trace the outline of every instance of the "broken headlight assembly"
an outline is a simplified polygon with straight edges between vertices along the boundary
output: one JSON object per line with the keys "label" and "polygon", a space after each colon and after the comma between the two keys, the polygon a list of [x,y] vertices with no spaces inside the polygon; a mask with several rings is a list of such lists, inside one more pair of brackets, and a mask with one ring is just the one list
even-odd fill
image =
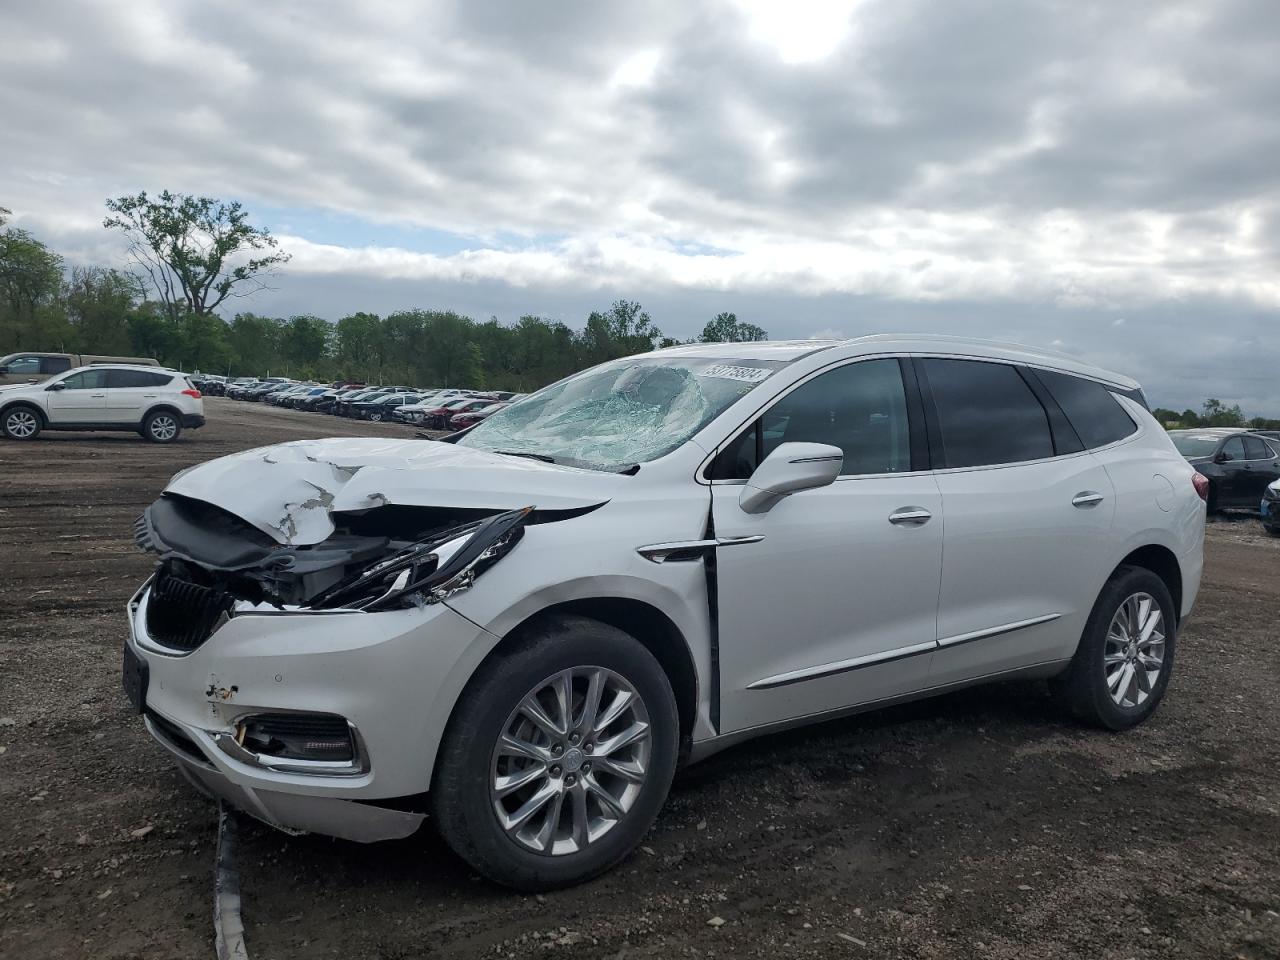
{"label": "broken headlight assembly", "polygon": [[375,562],[361,572],[314,597],[308,605],[313,609],[356,609],[370,611],[435,603],[470,587],[477,577],[511,551],[522,537],[533,507],[507,512],[443,532],[429,539],[411,545]]}

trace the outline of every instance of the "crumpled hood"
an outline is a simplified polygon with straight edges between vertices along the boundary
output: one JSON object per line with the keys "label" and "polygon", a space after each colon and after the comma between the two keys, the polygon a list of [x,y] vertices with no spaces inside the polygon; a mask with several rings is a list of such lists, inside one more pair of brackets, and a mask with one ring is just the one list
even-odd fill
{"label": "crumpled hood", "polygon": [[300,546],[318,544],[335,532],[331,512],[364,511],[388,505],[507,510],[530,506],[543,510],[591,508],[609,500],[626,478],[620,475],[555,465],[429,440],[396,440],[372,438],[331,438],[290,442],[229,455],[192,468],[174,478],[164,492],[206,502],[239,516],[280,543]]}

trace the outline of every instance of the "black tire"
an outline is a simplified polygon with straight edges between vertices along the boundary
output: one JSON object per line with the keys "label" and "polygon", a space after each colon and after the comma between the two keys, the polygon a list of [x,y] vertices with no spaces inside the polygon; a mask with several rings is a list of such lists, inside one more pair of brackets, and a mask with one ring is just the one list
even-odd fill
{"label": "black tire", "polygon": [[175,441],[181,433],[182,427],[180,415],[169,410],[162,410],[150,412],[145,418],[140,431],[143,437],[152,443],[170,443]]}
{"label": "black tire", "polygon": [[1263,524],[1263,527],[1267,534],[1273,537],[1280,537],[1280,526]]}
{"label": "black tire", "polygon": [[[1076,717],[1087,724],[1115,731],[1128,729],[1146,720],[1157,708],[1167,689],[1174,663],[1177,626],[1176,611],[1168,589],[1162,579],[1150,570],[1141,567],[1121,566],[1103,587],[1086,623],[1078,648],[1067,670],[1049,681],[1056,699]],[[1141,703],[1121,705],[1112,697],[1104,661],[1108,632],[1126,599],[1139,594],[1149,595],[1159,604],[1164,637],[1163,660],[1157,676]]]}
{"label": "black tire", "polygon": [[37,408],[24,404],[16,404],[7,408],[0,417],[0,430],[9,440],[27,441],[36,439],[44,426],[44,417]]}
{"label": "black tire", "polygon": [[[432,813],[445,842],[477,872],[499,884],[526,891],[551,890],[580,883],[604,873],[632,852],[651,826],[666,798],[678,759],[679,717],[670,682],[657,660],[641,643],[617,628],[580,616],[560,616],[543,620],[526,631],[519,644],[488,659],[469,682],[450,721],[438,755],[430,797]],[[529,850],[502,829],[491,793],[495,746],[516,707],[539,680],[569,669],[595,667],[614,672],[632,686],[648,712],[651,738],[646,776],[629,809],[604,834],[577,851],[555,855]]]}
{"label": "black tire", "polygon": [[383,418],[383,414],[379,412],[373,412],[368,415],[368,419],[373,422],[381,422]]}
{"label": "black tire", "polygon": [[1206,515],[1212,515],[1217,514],[1220,510],[1218,491],[1218,484],[1214,481],[1210,479],[1206,503]]}

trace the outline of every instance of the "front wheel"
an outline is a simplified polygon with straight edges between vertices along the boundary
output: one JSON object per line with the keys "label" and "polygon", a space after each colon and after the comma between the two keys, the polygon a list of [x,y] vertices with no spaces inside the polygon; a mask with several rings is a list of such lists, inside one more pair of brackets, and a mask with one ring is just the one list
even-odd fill
{"label": "front wheel", "polygon": [[383,414],[379,412],[373,412],[368,415],[368,420],[375,422],[380,422],[383,418]]}
{"label": "front wheel", "polygon": [[1173,667],[1176,641],[1176,612],[1168,589],[1161,578],[1146,568],[1122,566],[1104,586],[1090,614],[1076,652],[1067,670],[1049,682],[1056,697],[1077,717],[1087,723],[1112,730],[1128,729],[1144,721],[1154,712],[1166,690]]}
{"label": "front wheel", "polygon": [[32,408],[24,406],[15,406],[6,411],[0,421],[0,428],[8,439],[15,440],[34,440],[39,434],[43,425],[41,415]]}
{"label": "front wheel", "polygon": [[149,414],[144,421],[142,428],[142,435],[148,440],[155,443],[170,443],[177,439],[181,431],[181,426],[177,415],[164,410]]}
{"label": "front wheel", "polygon": [[526,891],[549,890],[582,882],[609,870],[637,846],[664,803],[677,762],[679,727],[677,709],[670,682],[654,656],[633,637],[609,625],[582,617],[568,616],[542,622],[514,649],[497,654],[482,666],[465,691],[442,744],[431,794],[434,817],[448,846],[480,873],[498,883]]}

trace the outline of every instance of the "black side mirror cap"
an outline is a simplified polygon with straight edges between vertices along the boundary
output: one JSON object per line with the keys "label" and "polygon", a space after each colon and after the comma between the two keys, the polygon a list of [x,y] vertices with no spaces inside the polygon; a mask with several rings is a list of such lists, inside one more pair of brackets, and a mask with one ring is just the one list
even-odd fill
{"label": "black side mirror cap", "polygon": [[1213,457],[1213,462],[1220,464],[1225,463],[1234,459],[1232,455],[1226,452],[1219,452]]}

